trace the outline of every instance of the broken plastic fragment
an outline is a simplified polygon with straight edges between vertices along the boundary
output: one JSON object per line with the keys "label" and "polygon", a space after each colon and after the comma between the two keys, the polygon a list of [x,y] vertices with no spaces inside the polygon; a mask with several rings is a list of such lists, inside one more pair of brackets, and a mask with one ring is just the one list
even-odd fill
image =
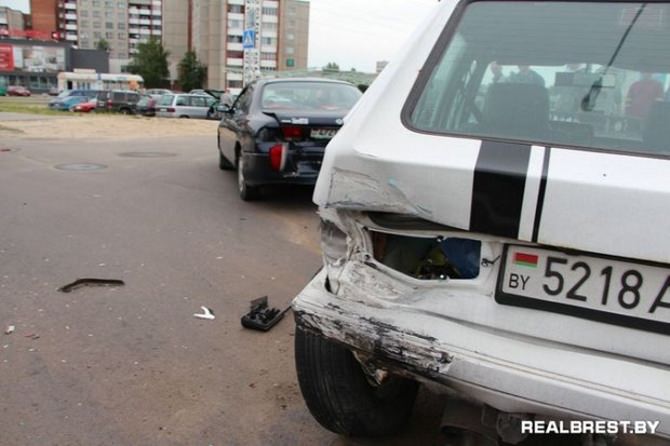
{"label": "broken plastic fragment", "polygon": [[14,332],[15,330],[15,326],[13,325],[9,325],[5,331],[5,334],[8,335]]}
{"label": "broken plastic fragment", "polygon": [[199,313],[195,313],[193,316],[200,319],[210,320],[214,320],[215,318],[214,314],[213,314],[212,310],[204,306],[200,306],[203,311],[202,315]]}

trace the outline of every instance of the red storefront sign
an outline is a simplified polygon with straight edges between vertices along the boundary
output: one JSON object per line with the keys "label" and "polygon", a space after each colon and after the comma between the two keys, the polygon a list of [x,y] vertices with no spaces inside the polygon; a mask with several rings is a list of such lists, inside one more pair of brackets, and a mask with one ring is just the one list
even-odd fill
{"label": "red storefront sign", "polygon": [[14,64],[13,49],[12,45],[6,44],[0,44],[0,71],[14,71]]}

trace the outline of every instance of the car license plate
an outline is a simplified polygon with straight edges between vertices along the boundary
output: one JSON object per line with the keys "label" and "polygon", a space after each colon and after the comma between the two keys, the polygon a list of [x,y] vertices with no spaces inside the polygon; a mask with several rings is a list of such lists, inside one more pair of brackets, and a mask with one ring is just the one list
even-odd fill
{"label": "car license plate", "polygon": [[318,128],[316,129],[312,129],[310,134],[311,138],[316,139],[332,139],[336,134],[338,129]]}
{"label": "car license plate", "polygon": [[561,251],[514,245],[508,245],[504,250],[502,268],[497,287],[496,299],[498,303],[532,308],[576,316],[608,323],[632,327],[661,333],[670,334],[670,269],[660,265],[617,260],[610,258],[591,255],[569,254]]}

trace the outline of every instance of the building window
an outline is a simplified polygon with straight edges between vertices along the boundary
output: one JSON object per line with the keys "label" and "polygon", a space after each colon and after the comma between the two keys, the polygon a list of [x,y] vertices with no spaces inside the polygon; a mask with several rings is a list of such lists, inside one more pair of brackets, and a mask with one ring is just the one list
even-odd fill
{"label": "building window", "polygon": [[243,28],[243,21],[241,20],[228,20],[228,27],[231,28]]}
{"label": "building window", "polygon": [[261,55],[261,60],[270,61],[276,61],[276,54],[272,53],[262,52]]}
{"label": "building window", "polygon": [[93,24],[92,24],[94,29],[100,29],[101,27],[101,22],[95,21],[94,20]]}
{"label": "building window", "polygon": [[271,46],[276,45],[276,40],[275,38],[267,37],[262,37],[261,40],[261,44],[264,45],[269,45]]}
{"label": "building window", "polygon": [[100,11],[98,10],[93,10],[92,13],[92,17],[96,18],[100,18],[101,16]]}
{"label": "building window", "polygon": [[87,20],[80,20],[79,22],[79,26],[84,28],[89,27],[89,21]]}
{"label": "building window", "polygon": [[118,33],[118,35],[117,36],[119,40],[125,40],[127,36],[125,33]]}
{"label": "building window", "polygon": [[117,28],[120,30],[125,30],[126,28],[126,27],[125,23],[123,23],[119,22],[118,24],[117,22]]}
{"label": "building window", "polygon": [[263,31],[277,31],[277,24],[275,23],[263,23],[262,27]]}
{"label": "building window", "polygon": [[240,5],[228,5],[228,13],[240,13],[238,14],[244,13],[244,6]]}
{"label": "building window", "polygon": [[243,41],[243,37],[241,36],[234,36],[228,35],[227,38],[227,42],[232,43],[242,43]]}
{"label": "building window", "polygon": [[278,9],[276,8],[266,7],[262,7],[262,14],[264,15],[273,16],[277,16],[278,14]]}
{"label": "building window", "polygon": [[122,9],[126,7],[126,5],[125,1],[118,1],[117,5],[118,7],[118,8]]}
{"label": "building window", "polygon": [[124,21],[125,23],[126,18],[126,14],[124,13],[118,13],[118,17],[117,15],[119,21]]}
{"label": "building window", "polygon": [[100,7],[101,3],[100,0],[92,0],[92,6],[95,7]]}
{"label": "building window", "polygon": [[80,17],[87,17],[89,16],[89,12],[86,10],[80,10],[79,13]]}
{"label": "building window", "polygon": [[114,37],[114,33],[112,32],[107,32],[105,33],[106,39],[113,39]]}
{"label": "building window", "polygon": [[102,38],[102,33],[97,31],[93,33],[94,37],[94,39],[98,40]]}
{"label": "building window", "polygon": [[288,55],[290,55],[294,54],[294,48],[292,47],[286,47],[285,49],[285,53]]}
{"label": "building window", "polygon": [[90,47],[90,42],[88,40],[84,39],[80,39],[80,45],[82,48],[86,48]]}
{"label": "building window", "polygon": [[105,25],[106,29],[114,29],[114,23],[112,22],[106,22]]}
{"label": "building window", "polygon": [[114,1],[110,0],[106,0],[105,3],[105,8],[114,8]]}
{"label": "building window", "polygon": [[229,80],[228,83],[228,87],[231,88],[242,88],[243,86],[243,81],[239,80]]}

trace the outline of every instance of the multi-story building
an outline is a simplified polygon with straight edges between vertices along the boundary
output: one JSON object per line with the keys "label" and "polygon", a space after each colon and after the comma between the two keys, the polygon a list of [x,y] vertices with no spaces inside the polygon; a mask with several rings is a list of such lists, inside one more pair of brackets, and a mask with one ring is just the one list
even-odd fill
{"label": "multi-story building", "polygon": [[[215,89],[230,89],[235,92],[242,88],[244,80],[245,58],[243,38],[245,29],[251,27],[253,22],[258,25],[258,32],[254,44],[258,52],[257,69],[260,73],[287,70],[304,70],[307,66],[307,58],[309,27],[309,2],[302,0],[192,0],[191,22],[192,46],[201,62],[207,65],[207,87]],[[260,20],[254,20],[251,5],[255,11],[260,11]]]}
{"label": "multi-story building", "polygon": [[0,7],[0,36],[5,35],[9,35],[10,30],[25,30],[24,17],[22,12],[8,7],[4,7]]}
{"label": "multi-story building", "polygon": [[[177,79],[178,63],[189,49],[195,50],[201,62],[207,66],[207,84],[208,88],[240,90],[244,81],[243,71],[249,64],[248,52],[246,62],[242,35],[253,20],[258,32],[255,41],[255,69],[260,72],[306,69],[307,65],[307,46],[309,30],[309,3],[305,0],[30,0],[34,29],[50,33],[58,30],[62,39],[82,49],[94,49],[104,40],[109,45],[110,67],[111,72],[122,72],[137,51],[137,45],[152,38],[159,38],[170,54],[168,59],[171,79]],[[258,12],[257,17],[252,17],[251,9]]]}

